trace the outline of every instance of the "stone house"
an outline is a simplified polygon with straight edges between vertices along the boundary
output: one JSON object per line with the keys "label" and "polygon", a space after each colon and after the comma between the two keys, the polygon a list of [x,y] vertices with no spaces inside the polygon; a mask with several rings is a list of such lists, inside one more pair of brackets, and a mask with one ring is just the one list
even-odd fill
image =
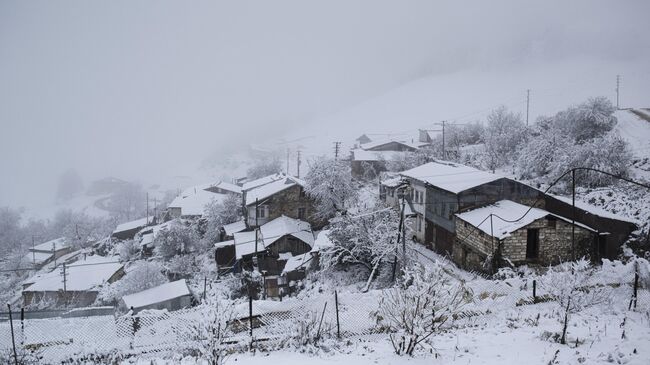
{"label": "stone house", "polygon": [[[572,236],[575,226],[575,258],[591,254],[592,243],[598,239],[598,231],[578,222],[573,225],[572,220],[538,208],[532,208],[506,199],[492,204],[455,215],[456,237],[451,256],[454,262],[464,268],[470,270],[490,272],[501,266],[526,264],[541,265],[545,266],[573,259]],[[496,261],[488,262],[493,256]]]}
{"label": "stone house", "polygon": [[300,179],[282,174],[277,174],[272,177],[277,177],[264,184],[249,188],[244,187],[243,194],[245,221],[250,228],[259,227],[279,217],[284,216],[309,222],[313,227],[321,227],[326,223],[324,220],[316,218],[315,200],[306,194],[304,188],[305,182]]}
{"label": "stone house", "polygon": [[600,233],[591,251],[594,258],[604,257],[611,258],[615,257],[619,248],[636,226],[632,221],[617,216],[586,204],[576,203],[575,211],[568,199],[548,195],[541,191],[518,181],[463,165],[445,161],[434,161],[400,173],[403,179],[409,183],[410,191],[406,196],[408,201],[412,202],[413,209],[416,216],[416,224],[412,234],[414,239],[440,254],[452,256],[457,233],[456,214],[504,200],[510,200],[517,203],[541,209],[562,217],[572,217],[575,212],[575,221],[593,229]]}

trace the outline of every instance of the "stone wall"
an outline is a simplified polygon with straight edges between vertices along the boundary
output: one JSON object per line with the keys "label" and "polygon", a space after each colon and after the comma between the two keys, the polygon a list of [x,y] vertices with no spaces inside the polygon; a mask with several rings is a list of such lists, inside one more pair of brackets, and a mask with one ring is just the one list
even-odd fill
{"label": "stone wall", "polygon": [[[314,199],[305,194],[301,185],[296,185],[275,194],[259,204],[268,206],[268,217],[263,221],[268,222],[283,215],[291,218],[298,219],[308,222],[312,225],[312,229],[319,229],[325,224],[324,220],[315,218],[316,211]],[[299,212],[299,208],[305,208],[305,213],[304,217],[300,217]],[[252,208],[252,212],[256,211]]]}

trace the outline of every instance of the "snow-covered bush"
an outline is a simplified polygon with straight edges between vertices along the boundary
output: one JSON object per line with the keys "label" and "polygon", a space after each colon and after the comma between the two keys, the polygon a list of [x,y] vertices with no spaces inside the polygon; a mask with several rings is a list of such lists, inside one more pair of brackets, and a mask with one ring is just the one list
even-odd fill
{"label": "snow-covered bush", "polygon": [[134,240],[127,240],[120,242],[117,246],[117,251],[120,257],[120,261],[130,261],[135,259],[139,257],[140,253],[140,247],[139,243]]}
{"label": "snow-covered bush", "polygon": [[583,258],[575,262],[564,263],[550,268],[540,281],[541,288],[552,297],[557,306],[558,311],[562,325],[562,330],[560,339],[560,343],[565,344],[568,324],[572,315],[577,313],[590,306],[607,303],[611,292],[611,288],[591,282],[591,280],[596,270],[589,262]]}
{"label": "snow-covered bush", "polygon": [[502,106],[491,112],[487,118],[487,125],[484,130],[481,139],[485,147],[484,163],[486,168],[493,170],[508,164],[512,162],[520,145],[524,141],[525,135],[525,128],[520,114],[509,111],[506,107]]}
{"label": "snow-covered bush", "polygon": [[229,327],[234,315],[232,303],[214,294],[207,296],[205,301],[200,307],[201,319],[197,321],[192,321],[192,331],[198,354],[200,359],[205,361],[210,365],[220,365],[224,363],[228,355],[226,340],[233,335]]}
{"label": "snow-covered bush", "polygon": [[346,212],[346,206],[354,201],[357,197],[358,192],[353,182],[349,163],[339,160],[329,159],[324,157],[320,157],[311,162],[309,171],[305,178],[305,192],[316,200],[316,218],[326,219],[331,217],[337,213],[342,213]]}
{"label": "snow-covered bush", "polygon": [[252,180],[282,172],[282,163],[277,155],[271,155],[264,158],[257,158],[253,161],[253,165],[249,168],[246,173],[248,179]]}
{"label": "snow-covered bush", "polygon": [[329,237],[333,245],[321,251],[321,264],[323,271],[335,267],[359,266],[366,269],[368,274],[366,287],[366,291],[375,277],[383,268],[392,266],[396,258],[397,246],[397,234],[399,222],[399,215],[394,209],[381,209],[375,212],[361,214],[357,216],[343,216],[331,225]]}
{"label": "snow-covered bush", "polygon": [[101,288],[97,300],[104,304],[115,304],[125,295],[136,293],[162,284],[167,282],[167,278],[163,273],[164,269],[162,265],[156,262],[151,262],[144,261],[136,263],[132,268],[124,277],[117,281]]}
{"label": "snow-covered bush", "polygon": [[230,194],[222,201],[218,201],[214,200],[205,207],[205,213],[203,217],[206,221],[203,239],[211,243],[219,242],[221,228],[225,225],[239,221],[242,217],[241,198],[235,194]]}
{"label": "snow-covered bush", "polygon": [[550,121],[552,128],[561,131],[562,134],[566,134],[578,143],[584,141],[600,137],[611,131],[618,121],[614,115],[616,108],[608,98],[602,96],[588,99],[586,102],[571,107],[556,114]]}
{"label": "snow-covered bush", "polygon": [[155,251],[157,255],[165,259],[170,259],[174,256],[182,254],[187,254],[193,250],[200,239],[195,227],[185,224],[179,221],[174,221],[165,229],[159,232],[154,239],[155,247]]}
{"label": "snow-covered bush", "polygon": [[411,268],[406,269],[402,278],[394,288],[385,290],[381,299],[379,309],[376,314],[379,325],[386,327],[391,331],[390,338],[395,351],[399,355],[413,355],[415,349],[425,343],[447,323],[452,321],[462,310],[465,304],[471,301],[471,294],[461,283],[450,278],[440,266],[426,267],[418,264]]}
{"label": "snow-covered bush", "polygon": [[442,157],[441,150],[430,148],[422,148],[412,152],[405,152],[402,154],[398,154],[391,160],[387,164],[387,170],[395,172],[399,172],[411,169],[418,166],[434,161]]}

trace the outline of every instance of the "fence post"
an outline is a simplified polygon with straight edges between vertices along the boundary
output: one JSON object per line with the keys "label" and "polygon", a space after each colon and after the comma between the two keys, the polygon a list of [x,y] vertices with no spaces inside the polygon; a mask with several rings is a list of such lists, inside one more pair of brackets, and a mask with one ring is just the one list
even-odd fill
{"label": "fence post", "polygon": [[21,307],[21,347],[24,346],[24,337],[25,339],[24,332],[24,323],[25,315],[24,308]]}
{"label": "fence post", "polygon": [[637,308],[638,288],[639,275],[638,270],[638,262],[639,261],[635,262],[635,274],[633,292],[633,308],[635,309]]}
{"label": "fence post", "polygon": [[536,280],[533,280],[533,297],[534,303],[537,303],[536,286]]}
{"label": "fence post", "polygon": [[11,307],[10,303],[7,303],[8,308],[10,325],[12,341],[14,360],[15,365],[18,365],[17,354],[15,343],[15,339],[14,332],[12,314]]}
{"label": "fence post", "polygon": [[340,338],[340,331],[339,312],[339,308],[337,291],[335,291],[335,305],[336,315],[337,333],[337,338],[341,339]]}
{"label": "fence post", "polygon": [[250,332],[251,344],[250,346],[252,351],[253,343],[253,300],[252,295],[249,295],[249,324],[250,328],[249,330]]}
{"label": "fence post", "polygon": [[208,276],[204,277],[204,285],[203,296],[203,300],[207,299],[206,298],[207,284],[207,277]]}
{"label": "fence post", "polygon": [[321,327],[324,317],[325,311],[327,306],[327,302],[325,302],[321,317],[318,328],[317,333],[316,340],[317,342],[320,338],[320,333]]}

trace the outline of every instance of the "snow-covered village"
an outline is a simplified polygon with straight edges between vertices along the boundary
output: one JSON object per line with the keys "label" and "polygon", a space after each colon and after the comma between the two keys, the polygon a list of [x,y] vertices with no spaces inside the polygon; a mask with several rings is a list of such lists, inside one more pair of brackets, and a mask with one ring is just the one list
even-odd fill
{"label": "snow-covered village", "polygon": [[647,22],[650,6],[646,1],[500,2],[402,1],[199,1],[34,2],[0,1],[0,304],[0,364],[57,364],[156,365],[365,364],[650,364],[650,34]]}

